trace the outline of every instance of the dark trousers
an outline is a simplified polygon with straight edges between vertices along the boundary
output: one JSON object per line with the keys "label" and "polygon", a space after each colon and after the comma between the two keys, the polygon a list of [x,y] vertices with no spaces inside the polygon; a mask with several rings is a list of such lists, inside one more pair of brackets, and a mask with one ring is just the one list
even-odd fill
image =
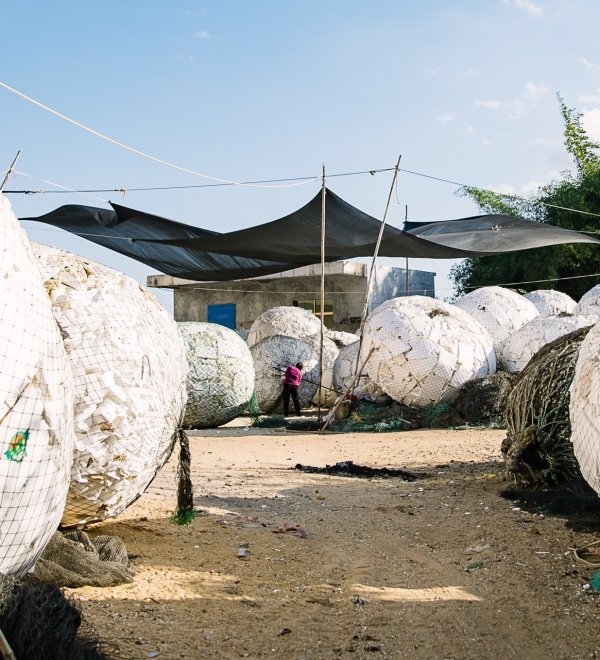
{"label": "dark trousers", "polygon": [[287,416],[289,415],[289,400],[291,395],[292,400],[294,404],[295,411],[297,416],[300,416],[300,404],[298,394],[298,387],[290,385],[284,383],[283,388],[283,405],[284,415]]}

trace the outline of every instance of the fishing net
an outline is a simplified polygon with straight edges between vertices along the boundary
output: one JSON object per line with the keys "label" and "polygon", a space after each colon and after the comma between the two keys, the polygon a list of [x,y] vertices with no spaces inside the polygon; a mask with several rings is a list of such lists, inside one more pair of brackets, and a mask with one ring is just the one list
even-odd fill
{"label": "fishing net", "polygon": [[257,317],[250,329],[247,341],[250,347],[265,338],[277,335],[304,339],[313,335],[319,335],[321,331],[321,320],[311,312],[301,307],[287,306],[279,306],[268,310]]}
{"label": "fishing net", "polygon": [[467,313],[456,307],[432,298],[423,296],[408,296],[386,301],[370,314],[364,326],[362,356],[369,356],[367,370],[370,378],[375,382],[393,399],[405,405],[417,407],[427,407],[452,398],[464,384],[470,380],[495,372],[495,357],[492,339],[483,327]]}
{"label": "fishing net", "polygon": [[275,335],[266,338],[251,346],[251,351],[255,367],[255,392],[257,405],[264,413],[282,412],[282,397],[283,376],[287,367],[300,362],[304,365],[302,382],[299,388],[298,394],[301,407],[306,406],[314,396],[318,388],[319,368],[318,354],[310,344],[303,340],[292,337]]}
{"label": "fishing net", "polygon": [[580,471],[571,440],[571,425],[569,419],[569,407],[574,405],[574,398],[569,391],[575,372],[575,367],[580,349],[590,328],[582,328],[562,337],[547,345],[538,352],[524,369],[507,399],[506,410],[507,435],[502,445],[506,471],[519,481],[533,486],[550,485],[580,479]]}
{"label": "fishing net", "polygon": [[197,322],[186,322],[177,324],[186,346],[189,369],[187,377],[187,402],[183,425],[187,428],[199,429],[216,427],[229,422],[245,411],[254,391],[254,364],[247,343],[232,330],[217,324]]}
{"label": "fishing net", "polygon": [[502,364],[503,348],[508,337],[524,325],[538,316],[538,312],[534,304],[521,295],[511,290],[496,286],[491,286],[478,289],[462,296],[454,303],[456,307],[465,311],[480,323],[488,332],[493,340],[498,364]]}
{"label": "fishing net", "polygon": [[541,316],[534,319],[519,329],[504,342],[502,362],[504,369],[510,373],[517,373],[523,370],[530,360],[540,349],[553,341],[574,331],[591,325],[590,319],[583,316],[562,315],[558,316]]}
{"label": "fishing net", "polygon": [[0,237],[0,362],[0,573],[21,575],[31,568],[58,526],[66,498],[74,445],[73,412],[73,380],[68,358],[28,240],[20,228],[7,200],[0,195],[0,217],[3,227]]}
{"label": "fishing net", "polygon": [[581,346],[575,368],[575,374],[571,387],[571,396],[570,419],[572,430],[571,438],[574,452],[578,462],[583,476],[588,483],[600,495],[600,324],[596,324],[589,332]]}
{"label": "fishing net", "polygon": [[[354,381],[356,366],[356,359],[359,347],[359,343],[357,339],[354,343],[346,345],[340,350],[333,367],[333,387],[338,393],[342,394],[349,390]],[[376,383],[371,380],[368,375],[369,369],[369,361],[367,360],[362,373],[355,388],[355,393],[359,396],[363,394],[373,395],[380,390]]]}
{"label": "fishing net", "polygon": [[[340,351],[335,342],[327,336],[323,336],[323,341],[322,364],[322,382],[312,399],[313,403],[328,407],[334,404],[337,397],[333,381],[333,375],[334,365]],[[318,356],[320,355],[320,335],[308,337],[307,342],[311,344]],[[317,383],[319,377],[317,375]]]}
{"label": "fishing net", "polygon": [[569,296],[563,292],[555,290],[536,290],[523,295],[526,299],[533,303],[541,316],[554,316],[562,313],[571,314],[575,314],[577,303]]}
{"label": "fishing net", "polygon": [[174,321],[153,295],[133,279],[102,265],[75,255],[37,244],[34,248],[55,316],[62,330],[75,381],[75,420],[76,442],[69,492],[62,521],[63,526],[82,525],[117,515],[142,494],[170,455],[185,405],[187,366],[183,341]]}

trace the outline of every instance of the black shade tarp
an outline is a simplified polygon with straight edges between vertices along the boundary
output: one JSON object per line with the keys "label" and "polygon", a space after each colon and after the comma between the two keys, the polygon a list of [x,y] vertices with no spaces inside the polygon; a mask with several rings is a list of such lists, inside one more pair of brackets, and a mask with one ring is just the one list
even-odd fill
{"label": "black shade tarp", "polygon": [[[242,279],[279,272],[319,262],[321,257],[321,192],[300,209],[282,218],[244,230],[222,233],[196,227],[113,204],[113,210],[77,205],[63,206],[45,215],[20,219],[44,222],[68,231],[135,259],[161,272],[178,277],[199,281]],[[407,233],[389,225],[385,227],[379,254],[387,257],[456,258],[481,256],[562,243],[600,243],[600,240],[575,232],[510,216],[492,215],[418,225]],[[372,256],[381,226],[380,221],[350,205],[332,192],[326,191],[326,228],[325,251],[327,261]]]}

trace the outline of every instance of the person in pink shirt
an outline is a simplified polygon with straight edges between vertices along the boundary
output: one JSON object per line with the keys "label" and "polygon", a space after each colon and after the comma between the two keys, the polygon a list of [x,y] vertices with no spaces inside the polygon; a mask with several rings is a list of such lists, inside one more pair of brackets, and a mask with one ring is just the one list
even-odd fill
{"label": "person in pink shirt", "polygon": [[283,407],[285,416],[289,416],[289,400],[291,395],[297,417],[301,415],[300,410],[300,404],[298,394],[298,389],[302,380],[302,374],[303,364],[299,362],[295,366],[289,365],[284,373],[283,396]]}

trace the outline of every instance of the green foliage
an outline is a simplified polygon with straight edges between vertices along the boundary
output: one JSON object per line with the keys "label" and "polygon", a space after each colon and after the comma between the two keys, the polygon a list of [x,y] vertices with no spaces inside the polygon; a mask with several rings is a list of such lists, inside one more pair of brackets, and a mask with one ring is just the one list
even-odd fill
{"label": "green foliage", "polygon": [[252,426],[258,428],[275,428],[286,427],[287,423],[285,418],[283,415],[279,415],[263,415],[258,417],[252,421]]}
{"label": "green foliage", "polygon": [[187,509],[189,510],[184,510],[174,513],[170,519],[171,523],[181,526],[186,525],[190,525],[193,521],[199,514],[198,510],[192,509]]}
{"label": "green foliage", "polygon": [[[563,173],[561,179],[541,187],[528,198],[499,194],[474,188],[463,188],[457,193],[471,198],[483,213],[517,215],[532,220],[582,232],[599,232],[600,218],[592,214],[600,214],[600,145],[589,138],[581,122],[581,114],[566,107],[560,95],[558,98],[564,122],[564,145],[575,160],[576,173]],[[568,244],[499,255],[467,259],[454,266],[450,274],[457,294],[461,295],[476,287],[517,283],[519,287],[527,291],[538,289],[558,289],[578,300],[581,295],[600,282],[600,278],[579,276],[600,273],[600,248],[591,244]],[[567,209],[575,209],[589,213],[577,213]],[[563,279],[577,276],[580,279]]]}

